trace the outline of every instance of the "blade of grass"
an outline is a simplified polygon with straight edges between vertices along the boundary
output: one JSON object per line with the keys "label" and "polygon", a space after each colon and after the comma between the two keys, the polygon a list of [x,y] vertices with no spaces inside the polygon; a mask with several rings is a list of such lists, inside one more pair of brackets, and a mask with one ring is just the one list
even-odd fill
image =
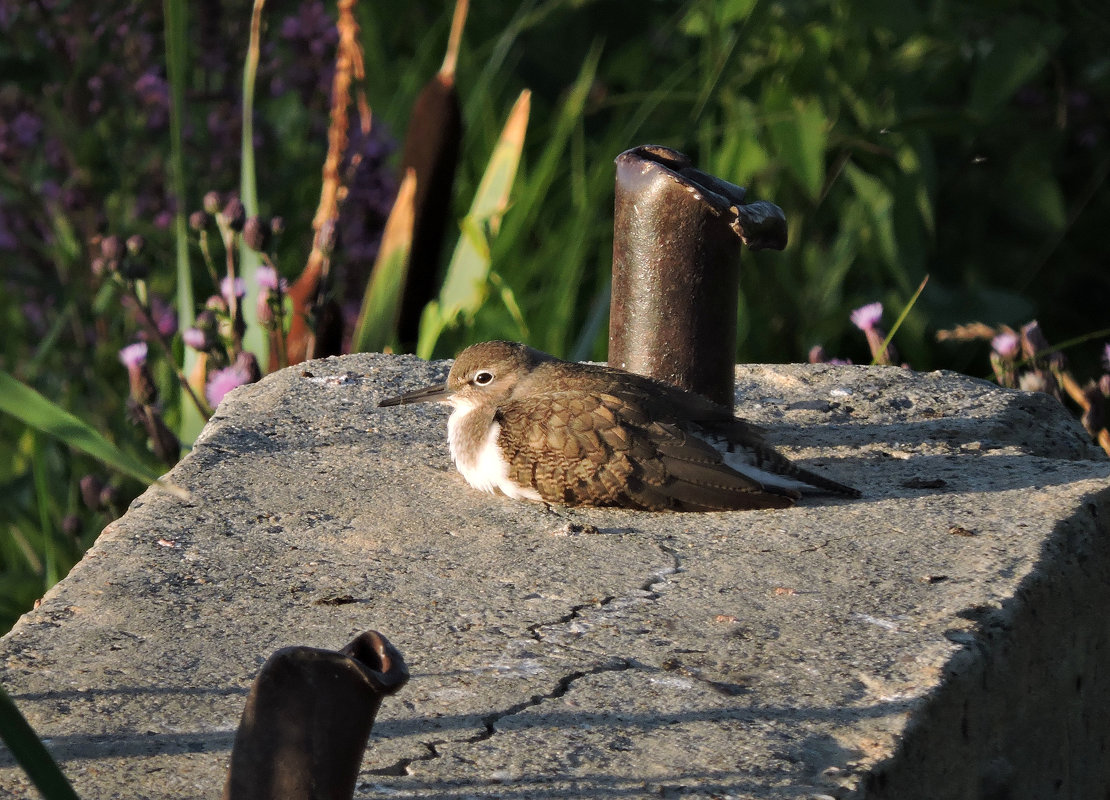
{"label": "blade of grass", "polygon": [[183,499],[188,499],[189,493],[185,489],[160,479],[158,475],[139,461],[120,450],[85,422],[53,403],[33,389],[21,383],[5,371],[0,370],[0,411],[10,414],[30,427],[59,439],[67,445],[91,455],[107,465],[148,484],[153,484]]}
{"label": "blade of grass", "polygon": [[32,440],[31,454],[32,472],[36,507],[43,554],[43,566],[44,591],[54,585],[61,577],[58,568],[58,561],[54,538],[54,526],[51,521],[50,507],[51,503],[51,494],[47,484],[47,471],[43,435],[35,434]]}
{"label": "blade of grass", "polygon": [[[257,69],[259,60],[263,8],[266,0],[255,0],[253,5],[248,49],[244,67],[242,92],[243,100],[241,151],[240,195],[247,217],[257,216],[259,212],[253,134],[254,100]],[[240,240],[239,249],[239,275],[245,280],[246,294],[242,306],[244,321],[246,325],[242,346],[256,355],[260,364],[269,364],[268,337],[258,319],[258,296],[259,290],[255,273],[261,263],[259,255]]]}
{"label": "blade of grass", "polygon": [[[926,275],[909,301],[903,309],[893,325],[891,330],[885,338],[877,352],[884,353],[898,330],[921,295],[929,279],[929,275]],[[877,365],[878,361],[874,358],[871,363],[872,366]]]}
{"label": "blade of grass", "polygon": [[46,800],[80,800],[51,755],[39,739],[8,694],[0,687],[0,737]]}
{"label": "blade of grass", "polygon": [[416,192],[416,171],[409,167],[400,186],[395,202],[385,226],[379,250],[363,300],[352,345],[351,352],[372,352],[381,351],[395,340],[412,244],[414,227],[414,200]]}
{"label": "blade of grass", "polygon": [[490,267],[489,240],[498,235],[502,218],[509,204],[509,195],[514,183],[525,138],[530,109],[530,91],[523,90],[511,111],[485,170],[466,218],[462,221],[462,231],[452,258],[437,302],[429,303],[422,315],[417,353],[423,358],[430,358],[442,331],[462,315],[472,316],[488,296]]}
{"label": "blade of grass", "polygon": [[[167,74],[170,91],[170,188],[176,204],[174,227],[176,273],[176,304],[180,330],[184,330],[193,324],[195,303],[189,257],[183,138],[188,55],[187,7],[186,0],[164,0],[164,31]],[[180,410],[181,415],[177,433],[182,442],[193,442],[206,422],[199,410],[183,398]],[[185,347],[183,355],[183,371],[188,375],[194,370],[198,354],[191,348]]]}

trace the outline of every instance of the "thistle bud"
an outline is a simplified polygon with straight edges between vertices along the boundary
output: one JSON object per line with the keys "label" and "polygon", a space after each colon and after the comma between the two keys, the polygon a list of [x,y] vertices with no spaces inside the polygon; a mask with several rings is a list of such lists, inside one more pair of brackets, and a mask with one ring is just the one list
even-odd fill
{"label": "thistle bud", "polygon": [[244,224],[242,233],[243,235],[243,240],[249,248],[257,252],[265,252],[269,243],[270,233],[269,225],[262,221],[258,216],[247,218]]}
{"label": "thistle bud", "polygon": [[66,515],[62,521],[62,530],[64,534],[73,539],[79,538],[82,526],[81,521],[79,516],[71,513]]}
{"label": "thistle bud", "polygon": [[111,508],[117,503],[119,494],[118,489],[114,486],[109,484],[104,486],[100,493],[100,506],[103,508]]}
{"label": "thistle bud", "polygon": [[220,210],[222,205],[220,195],[214,191],[210,191],[203,196],[202,206],[205,212],[210,215],[216,215]]}
{"label": "thistle bud", "polygon": [[100,243],[101,253],[104,259],[110,262],[118,262],[123,255],[124,251],[124,247],[123,243],[118,236],[109,236],[103,238]]}
{"label": "thistle bud", "polygon": [[238,232],[242,231],[246,218],[245,209],[240,199],[236,197],[232,197],[225,205],[222,211],[222,215],[228,226],[234,231]]}
{"label": "thistle bud", "polygon": [[247,383],[253,383],[259,381],[262,376],[261,368],[256,356],[251,351],[241,351],[236,358],[235,366],[240,369],[247,377]]}
{"label": "thistle bud", "polygon": [[97,475],[89,474],[81,478],[79,484],[82,500],[86,507],[91,510],[98,510],[101,506],[101,493],[104,487],[103,483]]}

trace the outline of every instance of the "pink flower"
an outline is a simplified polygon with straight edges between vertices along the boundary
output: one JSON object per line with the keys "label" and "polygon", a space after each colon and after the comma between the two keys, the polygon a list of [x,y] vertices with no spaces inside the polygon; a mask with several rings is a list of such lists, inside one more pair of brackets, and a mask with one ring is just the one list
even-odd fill
{"label": "pink flower", "polygon": [[209,405],[213,408],[217,407],[225,395],[233,389],[250,382],[250,376],[245,368],[237,363],[226,368],[215,371],[209,376],[205,392]]}
{"label": "pink flower", "polygon": [[204,331],[194,327],[191,327],[184,330],[182,334],[183,340],[186,345],[196,350],[201,351],[205,350],[207,346],[207,337]]}
{"label": "pink flower", "polygon": [[225,277],[221,282],[221,294],[230,306],[234,299],[244,297],[246,293],[246,284],[242,277],[235,277],[233,282],[230,277]]}
{"label": "pink flower", "polygon": [[271,291],[276,290],[278,285],[278,277],[276,271],[273,267],[264,265],[257,267],[255,273],[255,278],[260,289]]}
{"label": "pink flower", "polygon": [[129,370],[137,368],[145,364],[148,353],[148,345],[144,342],[137,342],[122,348],[119,352],[119,359]]}
{"label": "pink flower", "polygon": [[1110,370],[1110,342],[1104,346],[1103,357],[1103,363],[1106,369]]}
{"label": "pink flower", "polygon": [[881,302],[874,302],[853,310],[850,317],[852,323],[862,330],[866,332],[875,328],[881,320],[883,312],[883,306]]}
{"label": "pink flower", "polygon": [[1020,340],[1017,334],[1010,332],[1004,332],[994,337],[991,341],[991,347],[1001,358],[1012,360],[1017,357],[1020,351]]}
{"label": "pink flower", "polygon": [[163,337],[168,339],[177,331],[178,323],[176,311],[165,301],[160,297],[152,294],[151,301],[151,315],[159,334]]}

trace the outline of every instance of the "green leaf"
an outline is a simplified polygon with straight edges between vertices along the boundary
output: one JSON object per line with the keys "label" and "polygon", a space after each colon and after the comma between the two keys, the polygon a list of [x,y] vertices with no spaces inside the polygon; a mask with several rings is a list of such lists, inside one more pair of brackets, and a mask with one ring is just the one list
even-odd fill
{"label": "green leaf", "polygon": [[[879,257],[890,266],[897,266],[899,262],[898,250],[893,221],[894,200],[890,189],[879,179],[861,169],[850,161],[845,167],[843,173],[853,188],[857,199],[870,223],[869,230],[861,230],[861,241],[869,244],[877,249]],[[908,280],[900,280],[904,285]]]}
{"label": "green leaf", "polygon": [[497,235],[502,218],[509,205],[509,195],[515,179],[528,123],[531,91],[525,90],[520,95],[509,115],[477,190],[468,215],[462,222],[462,232],[449,265],[436,309],[422,314],[417,353],[422,358],[430,358],[440,335],[446,326],[452,324],[462,315],[471,316],[481,307],[488,294],[490,263],[489,240]]}
{"label": "green leaf", "polygon": [[33,428],[59,439],[69,446],[82,451],[110,466],[145,483],[154,484],[184,499],[189,496],[186,490],[161,480],[157,474],[139,461],[120,450],[85,422],[50,401],[33,389],[21,383],[5,371],[0,370],[0,411],[8,413]]}
{"label": "green leaf", "polygon": [[1028,147],[1012,159],[1002,183],[1003,201],[1014,216],[1039,233],[1062,231],[1067,223],[1067,213],[1064,195],[1051,163],[1043,157],[1043,152],[1033,147]]}
{"label": "green leaf", "polygon": [[980,117],[988,117],[1008,102],[1016,91],[1042,69],[1062,36],[1063,31],[1058,26],[1038,24],[1027,18],[1020,17],[1003,25],[987,45],[989,49],[979,62],[971,83],[969,110]]}
{"label": "green leaf", "polygon": [[385,226],[379,251],[364,296],[351,348],[351,352],[377,352],[392,344],[396,338],[401,304],[409,263],[414,227],[414,200],[417,180],[415,170],[409,167],[400,186],[397,197]]}
{"label": "green leaf", "polygon": [[828,120],[818,100],[790,96],[786,85],[782,84],[768,90],[762,100],[769,136],[778,157],[799,182],[811,199],[815,200],[820,196],[824,183]]}

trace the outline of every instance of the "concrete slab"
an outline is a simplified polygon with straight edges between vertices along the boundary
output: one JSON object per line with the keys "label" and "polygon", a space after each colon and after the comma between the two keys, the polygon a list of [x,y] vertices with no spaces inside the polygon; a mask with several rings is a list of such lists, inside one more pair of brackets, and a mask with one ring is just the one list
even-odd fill
{"label": "concrete slab", "polygon": [[[231,394],[171,479],[193,491],[192,502],[149,491],[105,532],[72,574],[0,641],[0,681],[45,738],[83,799],[217,797],[245,694],[257,669],[273,650],[293,643],[338,649],[363,629],[380,629],[404,653],[412,681],[381,707],[356,797],[447,798],[842,798],[1027,798],[1103,796],[1110,785],[1108,741],[1110,606],[1110,463],[1055,401],[952,374],[820,365],[737,367],[738,408],[791,457],[863,490],[860,501],[817,495],[786,511],[679,514],[551,508],[471,491],[450,464],[443,407],[377,408],[377,400],[443,378],[448,365],[407,357],[356,355],[293,367]],[[0,751],[0,796],[35,796],[20,770]]]}

